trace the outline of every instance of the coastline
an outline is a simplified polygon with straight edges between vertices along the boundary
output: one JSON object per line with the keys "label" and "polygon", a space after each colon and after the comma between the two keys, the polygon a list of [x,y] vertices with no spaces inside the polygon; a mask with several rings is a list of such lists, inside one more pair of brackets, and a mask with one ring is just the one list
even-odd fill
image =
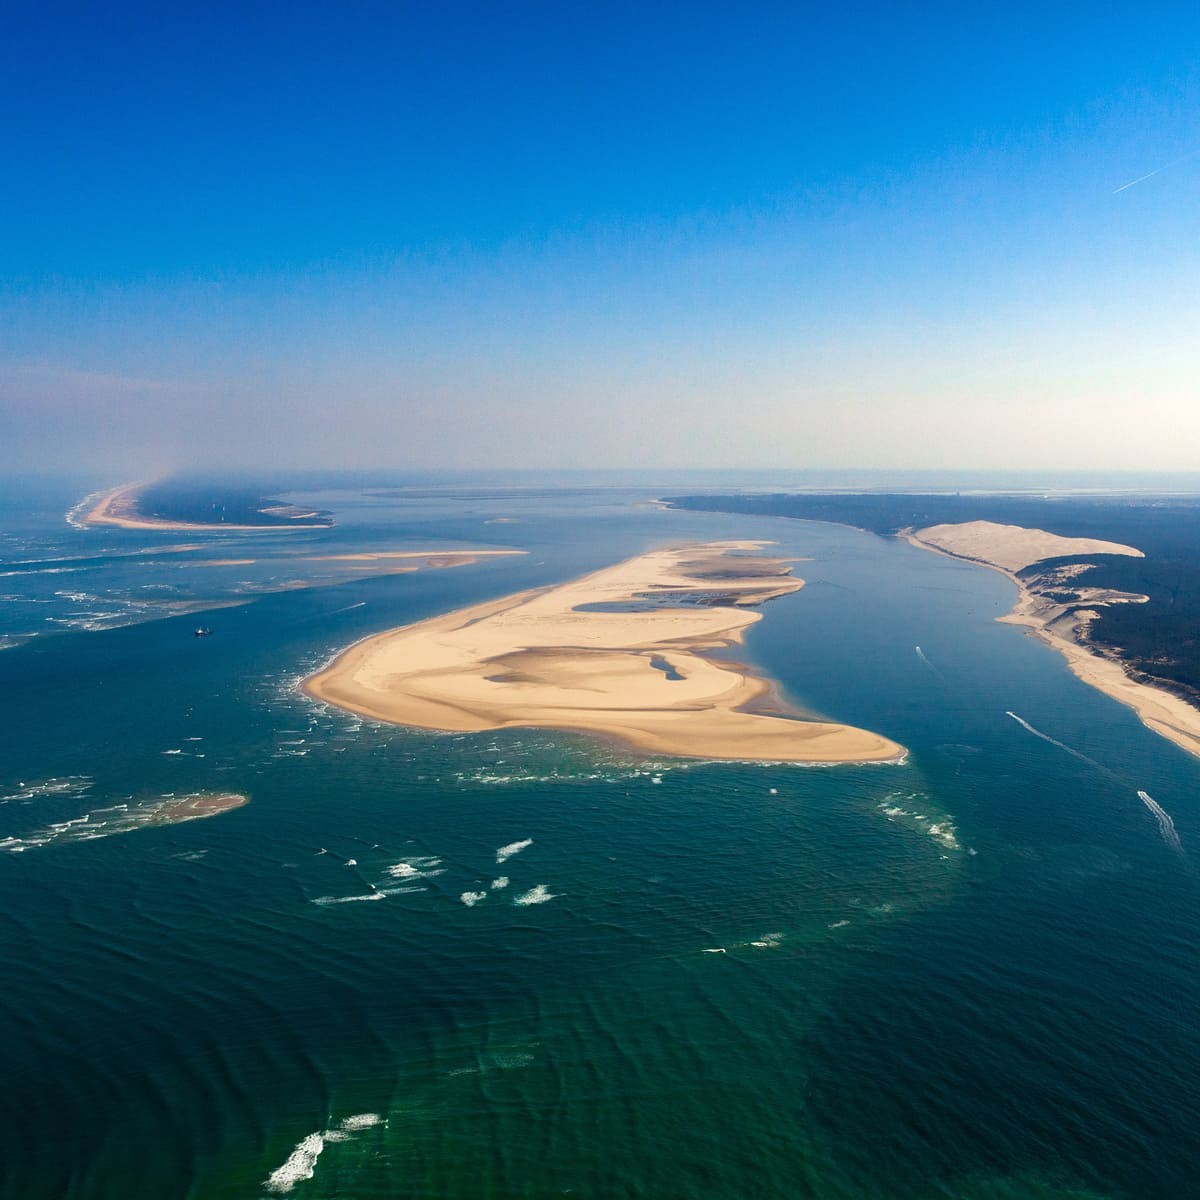
{"label": "coastline", "polygon": [[[1086,641],[1087,624],[1098,614],[1085,607],[1070,615],[1032,591],[1016,572],[986,557],[955,552],[922,537],[929,529],[899,533],[906,542],[923,550],[991,569],[1004,575],[1017,587],[1017,600],[1010,612],[998,618],[999,622],[1022,626],[1063,656],[1073,674],[1087,684],[1134,710],[1146,727],[1194,756],[1200,757],[1200,711],[1165,688],[1131,679],[1124,662],[1105,653]],[[1125,597],[1126,602],[1144,598]]]}
{"label": "coastline", "polygon": [[136,500],[138,491],[149,485],[149,480],[134,483],[121,485],[100,494],[88,510],[73,519],[74,512],[88,504],[93,498],[88,496],[68,517],[68,522],[85,528],[100,525],[147,531],[276,531],[284,529],[327,529],[327,524],[299,523],[285,523],[256,525],[173,521],[144,517],[137,513]]}
{"label": "coastline", "polygon": [[885,737],[849,726],[747,711],[771,692],[772,683],[744,667],[716,661],[704,652],[740,643],[746,628],[762,617],[749,607],[803,587],[781,560],[744,556],[763,542],[724,542],[646,553],[565,584],[522,592],[368,637],[350,647],[300,685],[310,697],[370,718],[402,726],[459,732],[509,728],[547,728],[609,737],[643,751],[689,758],[820,763],[899,761],[906,751]]}

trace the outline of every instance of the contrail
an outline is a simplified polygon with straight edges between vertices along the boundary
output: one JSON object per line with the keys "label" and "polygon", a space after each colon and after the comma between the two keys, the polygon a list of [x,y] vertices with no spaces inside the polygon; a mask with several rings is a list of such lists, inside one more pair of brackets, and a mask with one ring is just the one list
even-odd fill
{"label": "contrail", "polygon": [[1190,152],[1144,175],[1122,185],[1114,190],[1111,194],[1115,195],[1146,181],[1163,172],[1195,157],[1200,154],[1200,149]]}
{"label": "contrail", "polygon": [[1179,836],[1177,832],[1172,819],[1156,801],[1143,790],[1138,790],[1137,794],[1144,804],[1154,816],[1159,826],[1162,837],[1168,846],[1181,855],[1184,853]]}

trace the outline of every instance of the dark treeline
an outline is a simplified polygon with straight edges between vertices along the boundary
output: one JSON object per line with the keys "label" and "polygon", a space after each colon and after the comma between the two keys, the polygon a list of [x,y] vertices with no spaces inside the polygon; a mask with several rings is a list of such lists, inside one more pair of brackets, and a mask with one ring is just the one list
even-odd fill
{"label": "dark treeline", "polygon": [[[137,497],[137,509],[141,515],[165,520],[209,524],[250,525],[269,527],[295,525],[299,521],[283,512],[271,513],[263,510],[275,507],[285,507],[289,502],[263,495],[260,490],[253,487],[234,484],[169,480],[149,485],[139,490]],[[322,511],[318,516],[304,519],[303,524],[333,524],[328,512]]]}
{"label": "dark treeline", "polygon": [[1091,640],[1118,653],[1134,671],[1163,681],[1193,701],[1200,699],[1200,498],[1155,498],[990,496],[935,494],[831,494],[699,495],[670,498],[676,508],[754,514],[848,524],[883,536],[936,524],[985,520],[1042,529],[1062,536],[1096,538],[1130,545],[1144,551],[1145,559],[1111,555],[1055,560],[1059,562],[1085,561],[1097,564],[1078,578],[1079,585],[1146,594],[1149,603],[1117,605],[1103,609],[1089,631]]}

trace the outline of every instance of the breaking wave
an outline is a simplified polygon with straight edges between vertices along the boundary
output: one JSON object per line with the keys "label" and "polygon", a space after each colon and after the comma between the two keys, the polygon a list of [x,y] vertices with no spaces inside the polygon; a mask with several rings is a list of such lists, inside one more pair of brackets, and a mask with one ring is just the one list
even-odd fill
{"label": "breaking wave", "polygon": [[321,1133],[313,1133],[304,1138],[294,1149],[284,1164],[270,1174],[264,1184],[268,1191],[277,1194],[284,1194],[292,1191],[296,1184],[313,1177],[317,1160],[324,1149],[325,1139]]}
{"label": "breaking wave", "polygon": [[501,848],[496,851],[496,864],[502,864],[515,855],[526,849],[533,844],[533,838],[528,838],[523,840],[511,843]]}
{"label": "breaking wave", "polygon": [[962,849],[955,826],[950,818],[944,816],[934,817],[912,808],[905,808],[901,802],[910,803],[929,799],[919,793],[911,793],[906,797],[897,792],[889,794],[876,807],[891,821],[900,823],[926,835],[945,849],[957,851]]}
{"label": "breaking wave", "polygon": [[556,898],[554,894],[550,893],[545,884],[538,884],[528,891],[514,898],[513,903],[519,906],[525,906],[541,904]]}

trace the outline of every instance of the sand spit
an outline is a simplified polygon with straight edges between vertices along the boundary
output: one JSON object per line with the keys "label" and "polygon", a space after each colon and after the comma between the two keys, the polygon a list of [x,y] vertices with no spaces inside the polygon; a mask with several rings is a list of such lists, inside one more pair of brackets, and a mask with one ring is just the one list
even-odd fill
{"label": "sand spit", "polygon": [[[1147,727],[1194,755],[1200,756],[1200,710],[1162,688],[1130,678],[1124,662],[1088,641],[1088,628],[1103,607],[1119,603],[1145,603],[1144,595],[1077,586],[1074,581],[1087,564],[1070,564],[1047,569],[1029,580],[1014,573],[1049,558],[1101,554],[1116,554],[1144,557],[1140,549],[1093,539],[1062,538],[1042,530],[978,521],[957,525],[938,525],[904,535],[912,545],[984,565],[1005,574],[1018,588],[1017,604],[999,621],[1021,625],[1062,654],[1076,677],[1133,709]],[[1061,594],[1066,589],[1076,598],[1066,605],[1046,593]]]}
{"label": "sand spit", "polygon": [[[142,515],[137,508],[138,492],[148,484],[140,482],[121,486],[100,494],[92,505],[78,517],[77,523],[84,526],[108,525],[128,529],[163,531],[185,531],[204,530],[272,532],[284,529],[326,529],[328,524],[304,523],[300,521],[267,525],[254,525],[171,521]],[[282,515],[287,506],[273,506],[262,511],[272,515]]]}
{"label": "sand spit", "polygon": [[904,756],[903,747],[865,730],[746,711],[769,692],[770,684],[741,667],[707,658],[703,652],[740,643],[744,630],[761,617],[748,607],[801,588],[784,560],[744,555],[766,542],[724,542],[651,552],[558,586],[519,593],[371,637],[353,646],[302,685],[309,695],[350,711],[394,724],[449,731],[475,731],[511,727],[554,728],[607,735],[651,752],[709,759],[812,762],[891,761]]}

